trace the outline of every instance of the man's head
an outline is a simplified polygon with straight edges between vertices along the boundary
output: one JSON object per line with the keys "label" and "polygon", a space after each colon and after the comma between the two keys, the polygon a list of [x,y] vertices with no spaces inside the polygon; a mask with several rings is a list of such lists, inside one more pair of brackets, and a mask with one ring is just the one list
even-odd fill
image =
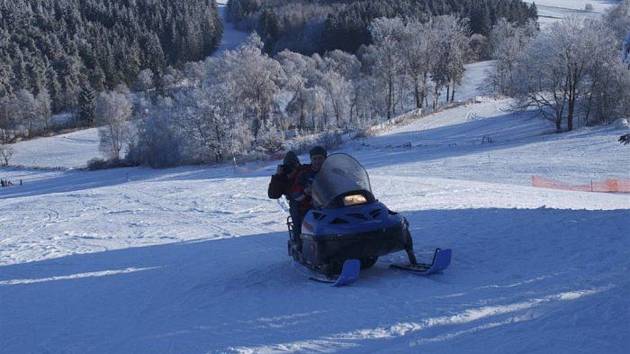
{"label": "man's head", "polygon": [[321,167],[327,156],[327,152],[326,149],[320,146],[315,146],[317,147],[312,148],[309,153],[311,161],[311,166],[314,171],[318,171]]}
{"label": "man's head", "polygon": [[297,168],[300,164],[300,160],[297,156],[294,151],[288,151],[286,155],[284,155],[284,159],[282,162],[284,165],[292,169]]}

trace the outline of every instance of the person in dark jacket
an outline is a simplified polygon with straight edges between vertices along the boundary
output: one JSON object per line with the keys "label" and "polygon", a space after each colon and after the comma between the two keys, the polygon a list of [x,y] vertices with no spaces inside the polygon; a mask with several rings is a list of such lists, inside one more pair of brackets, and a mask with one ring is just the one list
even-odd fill
{"label": "person in dark jacket", "polygon": [[304,170],[310,168],[310,165],[301,165],[298,157],[293,151],[289,151],[285,156],[282,164],[278,166],[276,172],[272,177],[268,189],[268,197],[272,199],[279,199],[284,195],[289,204],[289,210],[293,225],[294,235],[291,236],[296,239],[300,239],[296,236],[301,233],[301,226],[300,203],[291,197],[291,191],[297,176]]}
{"label": "person in dark jacket", "polygon": [[296,176],[296,180],[291,190],[291,197],[295,200],[299,202],[300,220],[301,220],[309,209],[312,208],[311,188],[315,177],[321,168],[324,162],[327,157],[327,153],[326,149],[320,146],[313,147],[309,153],[311,161],[309,168],[302,168],[300,174]]}
{"label": "person in dark jacket", "polygon": [[299,173],[301,166],[299,159],[293,151],[289,151],[285,156],[282,164],[277,167],[276,173],[272,177],[268,189],[268,197],[271,199],[278,199],[285,195],[289,200],[289,193],[293,183],[295,176]]}

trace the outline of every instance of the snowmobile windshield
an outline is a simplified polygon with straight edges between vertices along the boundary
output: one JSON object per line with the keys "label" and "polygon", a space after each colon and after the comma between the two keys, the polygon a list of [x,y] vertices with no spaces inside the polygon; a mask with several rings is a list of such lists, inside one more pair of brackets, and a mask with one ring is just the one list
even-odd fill
{"label": "snowmobile windshield", "polygon": [[[312,190],[312,196],[315,205],[323,207],[335,207],[335,201],[342,197],[347,196],[346,200],[357,200],[364,196],[363,202],[372,201],[373,199],[369,177],[366,171],[359,162],[349,155],[341,153],[330,155],[325,161],[316,176],[313,183]],[[344,206],[342,204],[336,206]]]}

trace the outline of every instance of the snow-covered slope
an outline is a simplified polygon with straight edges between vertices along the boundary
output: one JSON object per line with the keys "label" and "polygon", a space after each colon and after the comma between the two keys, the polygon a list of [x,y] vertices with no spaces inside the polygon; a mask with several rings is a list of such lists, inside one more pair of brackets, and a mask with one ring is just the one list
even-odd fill
{"label": "snow-covered slope", "polygon": [[78,168],[87,166],[87,161],[93,158],[103,158],[98,146],[99,142],[98,131],[96,128],[92,128],[55,136],[37,138],[17,143],[12,145],[13,149],[15,153],[10,162],[11,165],[16,166],[50,168]]}
{"label": "snow-covered slope", "polygon": [[[594,17],[599,16],[604,13],[607,9],[616,4],[616,1],[612,0],[524,0],[524,2],[535,3],[538,9],[539,21],[542,25],[552,23],[568,16],[587,17]],[[592,5],[593,11],[586,11],[586,5],[588,4]]]}
{"label": "snow-covered slope", "polygon": [[[436,246],[454,249],[453,264],[444,274],[423,278],[391,270],[381,261],[350,288],[337,289],[309,281],[291,265],[286,254],[285,211],[265,196],[269,177],[277,163],[215,168],[184,167],[162,171],[137,168],[90,172],[0,169],[2,178],[24,178],[24,186],[0,189],[0,348],[7,353],[37,352],[68,353],[376,352],[387,353],[429,352],[452,353],[524,352],[557,353],[593,352],[624,353],[629,346],[630,288],[630,196],[539,189],[528,186],[530,175],[537,174],[579,182],[610,177],[630,178],[630,150],[615,141],[620,132],[610,128],[582,129],[570,134],[553,134],[549,123],[528,114],[507,113],[508,101],[486,101],[430,115],[362,141],[354,141],[341,148],[357,157],[368,168],[376,196],[409,219],[417,249],[425,260]],[[482,137],[490,137],[493,142],[481,144]]]}

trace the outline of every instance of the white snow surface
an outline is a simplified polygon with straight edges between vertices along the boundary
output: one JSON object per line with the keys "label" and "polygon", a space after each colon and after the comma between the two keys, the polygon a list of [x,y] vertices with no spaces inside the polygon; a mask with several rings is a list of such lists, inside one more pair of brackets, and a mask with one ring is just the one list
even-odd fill
{"label": "white snow surface", "polygon": [[[543,25],[547,25],[561,19],[569,16],[586,17],[595,17],[604,14],[606,10],[618,3],[614,0],[524,0],[524,2],[536,4],[538,11],[539,19],[539,23]],[[592,11],[586,11],[585,8],[587,4],[592,5],[593,9]]]}
{"label": "white snow surface", "polygon": [[14,156],[10,159],[10,164],[14,166],[46,168],[79,168],[87,166],[87,161],[93,158],[103,158],[102,154],[99,150],[99,137],[97,128],[92,128],[69,133],[48,137],[43,137],[27,140],[13,144]]}
{"label": "white snow surface", "polygon": [[[351,286],[339,289],[307,280],[290,262],[286,253],[285,211],[266,195],[266,187],[278,161],[234,167],[185,167],[161,170],[134,168],[90,172],[8,168],[0,169],[0,178],[23,179],[25,185],[0,189],[0,350],[7,353],[263,353],[325,352],[374,353],[626,353],[630,345],[630,277],[630,194],[585,193],[530,187],[531,174],[579,183],[608,178],[630,178],[630,150],[615,141],[622,130],[606,127],[584,129],[555,135],[552,124],[529,113],[509,113],[510,100],[484,100],[416,119],[371,138],[352,141],[339,150],[353,155],[368,168],[376,197],[408,218],[418,254],[426,262],[435,247],[453,248],[453,264],[441,274],[425,278],[387,268],[386,260],[405,260],[401,253],[385,257]],[[493,142],[481,144],[483,137],[490,137]]]}

